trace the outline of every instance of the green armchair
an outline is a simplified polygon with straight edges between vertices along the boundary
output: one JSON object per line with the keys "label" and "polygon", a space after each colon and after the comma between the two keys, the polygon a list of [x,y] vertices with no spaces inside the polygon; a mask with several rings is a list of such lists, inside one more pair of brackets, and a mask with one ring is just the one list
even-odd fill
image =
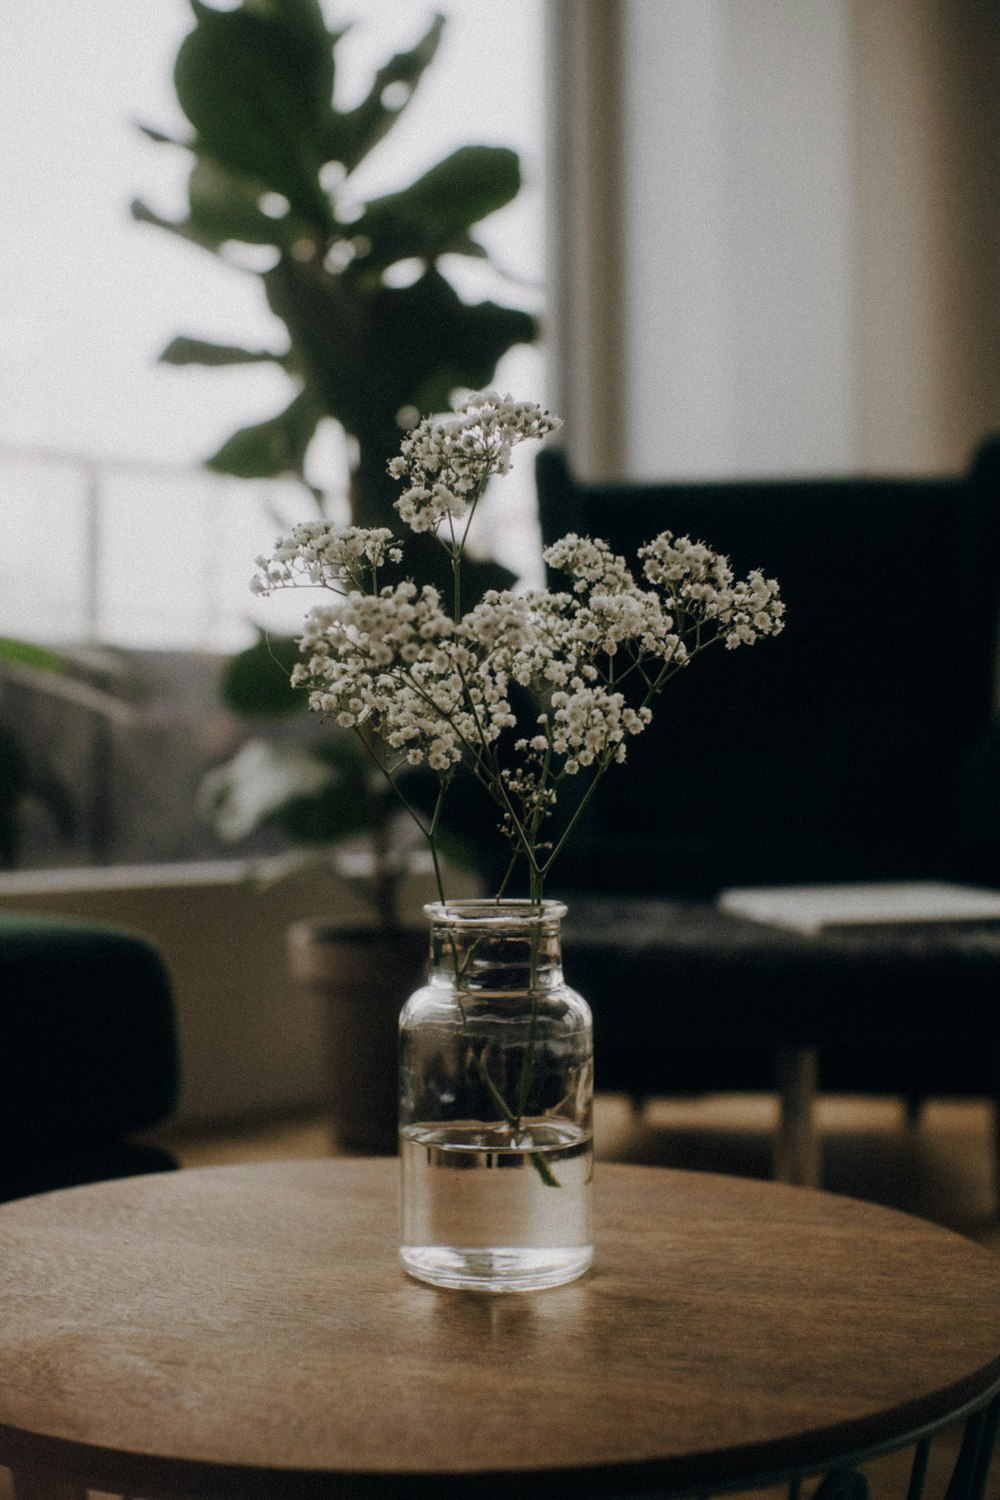
{"label": "green armchair", "polygon": [[172,991],[166,968],[151,942],[136,934],[96,923],[30,915],[1,914],[0,927],[0,1201],[94,1181],[168,1169],[177,1164],[165,1149],[132,1138],[169,1117],[177,1100],[179,1070]]}

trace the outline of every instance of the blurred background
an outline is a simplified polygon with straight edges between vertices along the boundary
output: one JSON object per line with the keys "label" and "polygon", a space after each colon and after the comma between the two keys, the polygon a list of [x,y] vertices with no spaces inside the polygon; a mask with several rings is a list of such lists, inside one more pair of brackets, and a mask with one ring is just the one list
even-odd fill
{"label": "blurred background", "polygon": [[[351,25],[337,49],[339,107],[360,102],[385,59],[415,46],[441,10],[443,39],[403,116],[360,166],[354,186],[360,200],[399,191],[447,154],[470,143],[511,147],[520,158],[521,190],[475,229],[491,259],[446,256],[444,270],[464,299],[490,298],[536,315],[540,337],[503,355],[493,383],[565,416],[564,443],[579,474],[642,477],[959,472],[985,433],[1000,428],[1000,120],[1000,17],[992,0],[505,0],[323,0],[329,26]],[[185,1109],[194,1115],[305,1100],[317,1089],[311,1020],[277,995],[282,926],[330,906],[327,887],[268,897],[247,916],[235,898],[248,856],[281,851],[281,831],[265,827],[235,849],[198,807],[202,780],[262,727],[223,702],[218,684],[227,660],[267,631],[293,631],[303,612],[298,598],[257,603],[246,587],[254,562],[283,524],[311,514],[302,485],[286,477],[236,479],[201,467],[235,429],[281,410],[289,377],[270,362],[222,368],[157,363],[177,334],[254,348],[275,343],[282,331],[261,294],[259,245],[230,246],[222,259],[130,215],[136,197],[170,219],[184,216],[190,157],[137,128],[189,135],[172,83],[174,60],[194,21],[188,0],[9,1],[0,71],[0,514],[0,637],[62,654],[70,669],[10,649],[0,679],[0,810],[17,830],[1,850],[0,902],[130,920],[160,940],[176,974],[188,1057]],[[541,577],[530,455],[491,503],[479,544],[524,582]],[[334,494],[345,487],[349,446],[334,421],[322,421],[307,457],[306,478]],[[253,1011],[244,1070],[224,1051]],[[234,930],[254,946],[234,968]],[[270,1079],[255,1073],[254,1051],[268,1050]],[[205,958],[224,943],[228,972]]]}
{"label": "blurred background", "polygon": [[[281,405],[288,378],[274,366],[225,370],[157,366],[157,355],[181,330],[223,342],[266,345],[284,332],[267,307],[256,277],[235,275],[199,249],[133,221],[128,206],[139,195],[170,217],[183,216],[190,163],[185,152],[158,147],[137,130],[139,122],[182,136],[190,132],[170,83],[174,59],[193,18],[187,0],[128,5],[102,0],[82,8],[62,0],[41,9],[27,0],[13,0],[2,72],[2,202],[0,285],[5,312],[0,357],[0,475],[5,523],[0,575],[0,630],[62,642],[90,638],[125,647],[225,650],[250,643],[253,602],[247,587],[254,557],[274,540],[273,504],[300,519],[306,512],[300,495],[198,474],[198,466],[233,429]],[[471,141],[511,145],[520,153],[525,182],[519,196],[484,227],[484,240],[509,278],[479,264],[452,265],[466,296],[509,296],[541,308],[545,258],[543,0],[516,0],[502,10],[481,0],[465,0],[451,9],[441,48],[400,125],[377,146],[355,176],[360,199],[400,189],[450,151]],[[364,1],[357,7],[329,6],[330,20],[357,22],[337,50],[340,107],[359,102],[384,59],[416,43],[435,11],[420,0]],[[542,400],[546,378],[540,350],[519,348],[500,373],[504,384]],[[495,544],[523,562],[531,554],[530,476],[524,473],[516,540],[502,527]],[[318,483],[339,482],[338,433],[327,430],[310,463]]]}

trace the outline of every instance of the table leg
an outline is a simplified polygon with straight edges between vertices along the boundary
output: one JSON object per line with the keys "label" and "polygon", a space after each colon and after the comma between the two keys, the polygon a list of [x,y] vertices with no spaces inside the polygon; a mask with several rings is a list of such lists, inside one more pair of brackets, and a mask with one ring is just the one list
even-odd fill
{"label": "table leg", "polygon": [[1000,1399],[995,1399],[990,1406],[972,1415],[967,1419],[961,1448],[944,1500],[982,1500],[995,1444],[1000,1417]]}
{"label": "table leg", "polygon": [[36,1469],[14,1468],[12,1474],[14,1500],[87,1500],[88,1493],[87,1488],[57,1474]]}
{"label": "table leg", "polygon": [[818,1061],[816,1049],[809,1047],[778,1047],[776,1058],[776,1084],[780,1107],[780,1120],[774,1146],[773,1175],[777,1181],[814,1188],[819,1186],[819,1148],[814,1119],[814,1110],[818,1079]]}

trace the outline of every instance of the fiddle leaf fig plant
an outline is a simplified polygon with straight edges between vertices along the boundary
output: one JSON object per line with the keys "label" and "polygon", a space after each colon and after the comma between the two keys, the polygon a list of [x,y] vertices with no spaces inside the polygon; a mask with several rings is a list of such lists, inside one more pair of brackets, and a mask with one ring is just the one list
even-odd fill
{"label": "fiddle leaf fig plant", "polygon": [[[362,103],[343,111],[334,102],[336,51],[347,29],[329,30],[318,0],[247,0],[237,9],[221,11],[191,0],[196,25],[180,46],[174,73],[176,95],[193,133],[181,140],[145,126],[151,140],[184,148],[192,158],[186,219],[170,221],[138,199],[132,204],[135,219],[171,231],[260,280],[269,307],[285,325],[288,343],[277,349],[252,349],[179,335],[160,356],[166,363],[223,366],[271,361],[288,372],[291,388],[285,408],[241,429],[206,460],[210,468],[249,479],[294,474],[306,483],[306,456],[320,420],[332,417],[357,443],[350,495],[353,521],[370,526],[389,523],[395,494],[386,468],[414,411],[446,409],[456,388],[479,388],[492,378],[498,359],[515,344],[534,341],[538,329],[532,313],[488,300],[467,304],[449,282],[440,263],[446,255],[487,256],[472,232],[477,223],[515,198],[521,183],[518,155],[506,147],[469,145],[458,149],[402,191],[359,202],[351,177],[372,148],[397,124],[440,43],[445,19],[438,14],[417,44],[380,67]],[[240,266],[239,245],[271,249],[271,261],[263,271]],[[405,262],[415,271],[404,286],[391,272]],[[325,493],[312,489],[322,511]]]}
{"label": "fiddle leaf fig plant", "polygon": [[[167,364],[223,367],[271,362],[287,372],[290,388],[285,406],[243,426],[205,460],[210,469],[249,480],[296,476],[323,517],[336,490],[314,482],[308,457],[319,423],[332,418],[353,442],[347,497],[351,522],[368,528],[391,525],[397,488],[387,469],[416,413],[448,409],[456,391],[486,386],[505,352],[538,336],[534,314],[490,300],[465,302],[448,278],[446,256],[488,259],[475,227],[514,198],[522,185],[518,156],[504,146],[468,145],[457,149],[402,190],[367,199],[355,189],[355,173],[373,149],[399,122],[441,42],[445,19],[437,14],[418,41],[380,66],[361,102],[344,109],[337,100],[337,53],[348,27],[329,28],[319,0],[248,0],[226,11],[191,0],[195,25],[179,47],[174,73],[175,94],[191,129],[182,139],[143,125],[149,139],[190,154],[187,216],[168,219],[139,199],[131,205],[134,218],[192,242],[241,273],[258,277],[268,306],[286,328],[281,347],[253,348],[181,334],[160,355]],[[267,752],[267,797],[250,796],[250,783],[261,775],[262,753],[236,760],[209,787],[221,832],[275,822],[294,840],[307,828],[312,846],[339,842],[352,822],[343,800],[360,795],[341,755],[317,744],[312,775],[300,748]],[[264,639],[228,666],[222,692],[230,706],[255,717],[304,708],[306,698],[289,687],[291,641]],[[367,793],[362,800],[376,862],[388,860],[390,801]],[[495,562],[470,559],[464,584],[469,598],[509,585],[512,576]],[[425,537],[407,563],[443,583],[447,562]],[[378,880],[377,906],[385,926],[399,921],[398,887]],[[280,797],[280,765],[285,758],[288,798]]]}

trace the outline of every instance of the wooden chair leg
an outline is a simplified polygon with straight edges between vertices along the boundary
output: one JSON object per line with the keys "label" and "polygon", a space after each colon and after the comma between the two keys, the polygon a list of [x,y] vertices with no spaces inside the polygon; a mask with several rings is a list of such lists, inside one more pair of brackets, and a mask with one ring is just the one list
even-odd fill
{"label": "wooden chair leg", "polygon": [[909,1095],[904,1098],[905,1117],[907,1126],[915,1129],[919,1124],[925,1099],[921,1096],[915,1096]]}
{"label": "wooden chair leg", "polygon": [[816,1187],[820,1185],[819,1146],[815,1125],[815,1100],[818,1082],[818,1059],[816,1049],[808,1047],[779,1047],[776,1056],[776,1084],[780,1106],[780,1119],[774,1147],[773,1172],[775,1180],[801,1186]]}

